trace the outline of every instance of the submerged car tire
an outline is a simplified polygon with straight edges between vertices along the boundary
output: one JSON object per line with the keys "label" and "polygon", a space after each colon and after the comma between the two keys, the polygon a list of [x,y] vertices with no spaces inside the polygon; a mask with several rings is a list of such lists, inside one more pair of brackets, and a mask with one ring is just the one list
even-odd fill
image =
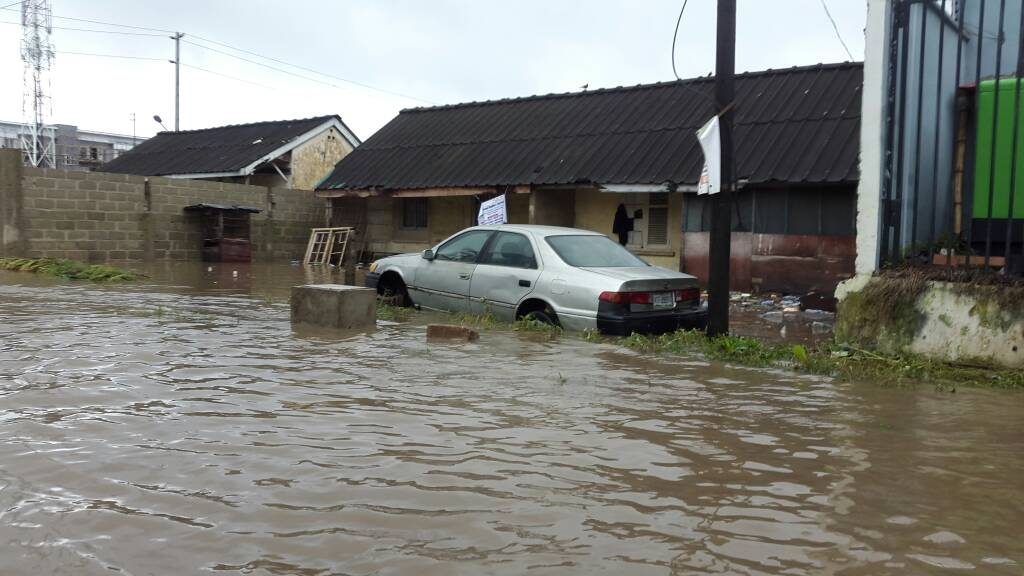
{"label": "submerged car tire", "polygon": [[386,303],[396,306],[403,307],[407,307],[412,305],[412,301],[408,294],[407,288],[403,281],[399,278],[384,276],[378,286],[378,296]]}
{"label": "submerged car tire", "polygon": [[557,316],[549,306],[541,310],[535,310],[528,313],[523,316],[523,319],[530,320],[543,324],[553,326],[559,326]]}

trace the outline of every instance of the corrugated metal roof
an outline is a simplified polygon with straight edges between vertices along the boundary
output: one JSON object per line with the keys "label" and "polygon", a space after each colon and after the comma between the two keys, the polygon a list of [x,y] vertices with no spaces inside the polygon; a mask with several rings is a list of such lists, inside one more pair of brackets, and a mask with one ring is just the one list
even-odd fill
{"label": "corrugated metal roof", "polygon": [[[600,184],[696,184],[704,160],[694,133],[713,113],[713,77],[675,82],[405,110],[343,159],[319,189],[410,189],[414,188],[595,183]],[[735,131],[736,177],[754,183],[775,182],[808,183],[848,182],[858,180],[858,142],[862,72],[861,63],[843,63],[750,73],[736,76]]]}
{"label": "corrugated metal roof", "polygon": [[98,171],[152,176],[202,174],[232,172],[240,170],[318,126],[335,119],[340,122],[340,117],[331,115],[305,119],[262,122],[175,132],[161,132],[129,151],[100,167]]}

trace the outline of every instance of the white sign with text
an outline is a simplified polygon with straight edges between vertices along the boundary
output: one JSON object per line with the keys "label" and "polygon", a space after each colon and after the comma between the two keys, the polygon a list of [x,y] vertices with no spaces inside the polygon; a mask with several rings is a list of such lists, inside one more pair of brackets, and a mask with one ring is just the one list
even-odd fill
{"label": "white sign with text", "polygon": [[507,223],[507,218],[506,199],[505,195],[501,195],[481,203],[478,215],[478,225],[494,225]]}

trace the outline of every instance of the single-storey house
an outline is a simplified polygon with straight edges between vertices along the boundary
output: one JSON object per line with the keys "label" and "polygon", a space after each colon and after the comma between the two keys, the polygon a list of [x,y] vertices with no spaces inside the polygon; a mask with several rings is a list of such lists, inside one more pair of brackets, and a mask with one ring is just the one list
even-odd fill
{"label": "single-storey house", "polygon": [[149,176],[209,180],[312,190],[331,170],[335,164],[355,149],[361,142],[336,114],[305,119],[260,122],[194,130],[161,132],[129,151],[99,167],[96,171]]}
{"label": "single-storey house", "polygon": [[[651,263],[706,277],[709,216],[705,197],[694,194],[704,160],[695,132],[714,114],[712,77],[673,82],[404,110],[346,158],[317,186],[317,194],[332,201],[332,225],[364,229],[363,249],[376,255],[423,250],[464,227],[474,225],[480,201],[505,193],[510,222],[579,227],[612,235],[616,216],[629,218],[632,231],[622,237],[628,248]],[[735,129],[736,186],[731,282],[735,290],[828,291],[853,272],[862,64],[846,63],[747,73],[736,76]]]}

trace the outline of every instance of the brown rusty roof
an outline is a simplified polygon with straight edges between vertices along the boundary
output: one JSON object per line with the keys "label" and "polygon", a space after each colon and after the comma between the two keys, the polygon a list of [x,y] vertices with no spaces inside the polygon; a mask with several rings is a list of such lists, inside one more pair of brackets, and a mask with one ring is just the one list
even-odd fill
{"label": "brown rusty roof", "polygon": [[[703,158],[694,132],[712,115],[713,78],[707,77],[674,82],[405,110],[344,159],[320,185],[320,189],[395,189],[513,185],[697,183]],[[736,77],[735,131],[737,179],[753,182],[816,183],[852,182],[858,179],[859,128],[862,64],[844,63],[747,73]]]}

